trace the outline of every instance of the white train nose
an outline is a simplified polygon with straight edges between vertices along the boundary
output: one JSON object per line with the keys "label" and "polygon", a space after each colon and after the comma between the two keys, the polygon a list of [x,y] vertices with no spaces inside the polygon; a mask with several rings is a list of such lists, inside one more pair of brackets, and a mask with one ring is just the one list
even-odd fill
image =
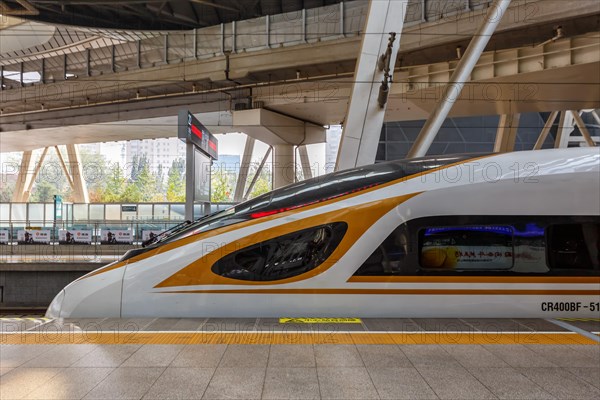
{"label": "white train nose", "polygon": [[60,318],[60,314],[62,306],[63,301],[65,296],[65,290],[63,289],[57,294],[51,303],[47,311],[45,316],[48,318]]}
{"label": "white train nose", "polygon": [[58,318],[76,318],[80,317],[99,318],[104,317],[119,318],[121,315],[121,296],[123,277],[126,268],[122,267],[111,270],[106,269],[105,271],[99,270],[91,273],[75,281],[70,284],[56,296],[47,312],[47,317]]}

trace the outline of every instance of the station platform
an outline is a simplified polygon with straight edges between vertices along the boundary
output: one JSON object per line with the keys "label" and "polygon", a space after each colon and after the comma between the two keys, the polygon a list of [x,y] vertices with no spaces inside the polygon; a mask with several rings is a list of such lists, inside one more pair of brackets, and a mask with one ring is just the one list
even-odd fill
{"label": "station platform", "polygon": [[76,319],[53,320],[34,316],[22,318],[0,317],[0,399],[9,399],[297,399],[600,399],[600,320],[484,319],[217,319]]}

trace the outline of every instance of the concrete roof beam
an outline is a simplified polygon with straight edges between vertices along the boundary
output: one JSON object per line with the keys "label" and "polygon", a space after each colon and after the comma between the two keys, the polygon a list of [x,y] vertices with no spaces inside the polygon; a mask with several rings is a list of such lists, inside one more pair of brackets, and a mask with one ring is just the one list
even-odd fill
{"label": "concrete roof beam", "polygon": [[233,128],[238,131],[243,132],[252,137],[270,145],[290,144],[295,145],[302,145],[318,143],[322,143],[326,141],[326,131],[324,127],[264,109],[233,111]]}

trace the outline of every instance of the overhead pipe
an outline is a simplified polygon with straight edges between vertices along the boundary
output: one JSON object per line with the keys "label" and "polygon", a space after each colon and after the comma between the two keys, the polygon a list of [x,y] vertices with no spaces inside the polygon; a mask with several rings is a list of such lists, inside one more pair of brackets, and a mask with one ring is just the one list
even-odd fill
{"label": "overhead pipe", "polygon": [[425,156],[443,123],[452,108],[453,104],[457,99],[464,87],[465,83],[469,78],[476,64],[500,22],[512,0],[496,0],[489,10],[482,24],[471,41],[467,49],[459,62],[446,87],[442,96],[435,109],[429,117],[408,154],[407,158],[421,157]]}

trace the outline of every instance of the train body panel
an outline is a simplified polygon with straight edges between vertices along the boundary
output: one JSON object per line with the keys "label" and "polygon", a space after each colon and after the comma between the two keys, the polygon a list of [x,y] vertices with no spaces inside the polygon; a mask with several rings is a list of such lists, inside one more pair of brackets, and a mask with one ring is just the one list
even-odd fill
{"label": "train body panel", "polygon": [[[600,317],[600,149],[566,149],[481,156],[455,161],[438,157],[420,172],[408,161],[400,166],[409,172],[403,175],[395,170],[395,179],[385,180],[376,165],[353,181],[353,170],[338,173],[339,183],[326,177],[323,181],[273,192],[267,199],[236,208],[199,223],[137,255],[89,274],[68,286],[48,311],[48,316],[79,317],[277,317],[282,316],[435,317]],[[339,193],[330,191],[337,184]]]}

